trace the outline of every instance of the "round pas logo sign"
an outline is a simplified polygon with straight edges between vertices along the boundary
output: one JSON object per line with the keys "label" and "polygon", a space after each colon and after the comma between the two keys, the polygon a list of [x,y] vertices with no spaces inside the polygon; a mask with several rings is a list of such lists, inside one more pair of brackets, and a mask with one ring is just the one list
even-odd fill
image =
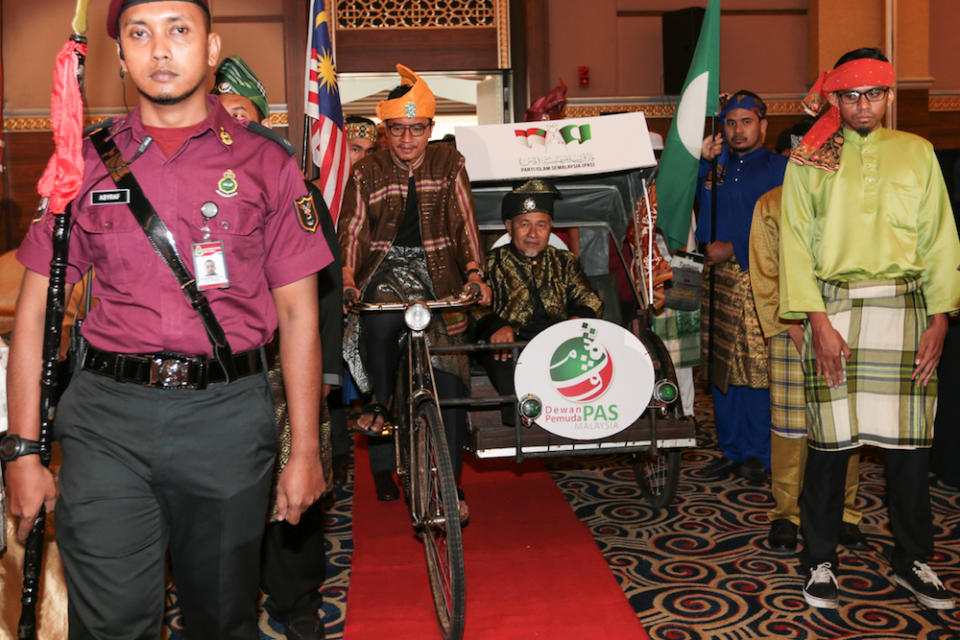
{"label": "round pas logo sign", "polygon": [[610,352],[596,339],[596,328],[590,328],[581,336],[566,340],[553,352],[550,365],[550,377],[557,392],[566,399],[575,402],[584,403],[596,400],[606,392],[610,385],[613,375],[613,362]]}
{"label": "round pas logo sign", "polygon": [[654,389],[655,375],[652,360],[642,342],[635,336],[618,325],[598,319],[575,319],[556,324],[536,335],[519,355],[514,374],[514,381],[522,415],[553,434],[577,440],[596,440],[619,432],[637,421],[649,404]]}

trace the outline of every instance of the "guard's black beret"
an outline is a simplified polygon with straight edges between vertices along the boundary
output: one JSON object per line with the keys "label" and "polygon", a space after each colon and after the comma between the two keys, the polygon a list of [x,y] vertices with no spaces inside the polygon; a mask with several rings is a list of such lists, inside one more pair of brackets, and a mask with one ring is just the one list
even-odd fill
{"label": "guard's black beret", "polygon": [[[111,0],[108,11],[107,18],[107,32],[110,38],[115,39],[119,38],[119,20],[120,16],[125,9],[132,6],[149,2],[164,1],[162,0]],[[209,19],[210,15],[208,0],[180,0],[197,5],[204,9]]]}

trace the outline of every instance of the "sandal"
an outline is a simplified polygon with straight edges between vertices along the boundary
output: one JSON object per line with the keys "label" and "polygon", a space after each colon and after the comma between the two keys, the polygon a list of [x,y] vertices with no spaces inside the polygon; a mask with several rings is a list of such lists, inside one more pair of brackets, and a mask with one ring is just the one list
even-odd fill
{"label": "sandal", "polygon": [[462,528],[469,523],[470,517],[470,511],[466,501],[464,491],[459,487],[457,487],[458,505],[459,515]]}
{"label": "sandal", "polygon": [[[392,433],[392,424],[389,411],[387,407],[379,403],[373,402],[364,406],[360,414],[358,414],[354,420],[351,430],[357,433],[372,437],[380,437]],[[361,428],[355,420],[364,415],[372,415],[373,419],[370,424],[370,428]],[[378,418],[382,420],[380,428],[374,428]]]}

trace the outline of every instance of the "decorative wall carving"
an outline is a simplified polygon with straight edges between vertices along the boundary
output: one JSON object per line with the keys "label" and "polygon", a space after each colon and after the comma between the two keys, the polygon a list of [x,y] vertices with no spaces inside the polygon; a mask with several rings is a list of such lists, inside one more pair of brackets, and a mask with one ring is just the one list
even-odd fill
{"label": "decorative wall carving", "polygon": [[[50,116],[15,116],[3,118],[3,129],[4,133],[25,132],[40,132],[52,130]],[[270,117],[271,122],[274,127],[288,127],[288,113],[284,111],[272,111]],[[109,117],[120,117],[123,113],[118,110],[117,114],[85,116],[84,121],[85,127],[105,120]]]}
{"label": "decorative wall carving", "polygon": [[940,96],[930,96],[928,100],[929,106],[929,111],[934,112],[960,111],[960,95],[944,95]]}
{"label": "decorative wall carving", "polygon": [[[5,133],[26,131],[52,131],[51,120],[49,116],[28,116],[26,117],[5,117],[3,120],[3,130]],[[101,122],[112,116],[102,115],[96,115],[94,116],[85,116],[84,121],[84,127]],[[114,117],[122,115],[118,112]]]}
{"label": "decorative wall carving", "polygon": [[[565,117],[591,117],[603,114],[601,113],[642,111],[647,118],[673,118],[677,104],[673,101],[625,104],[567,104],[563,113]],[[798,115],[804,112],[799,100],[766,100],[768,115]]]}
{"label": "decorative wall carving", "polygon": [[[564,117],[571,118],[596,116],[606,112],[643,111],[647,118],[673,118],[676,106],[675,102],[655,102],[616,104],[568,104],[564,110]],[[51,122],[49,116],[38,115],[36,116],[8,116],[3,119],[3,130],[7,133],[39,131],[51,131]],[[928,100],[930,112],[960,112],[960,95],[931,95]],[[800,115],[802,111],[799,101],[787,100],[767,100],[768,115]],[[269,116],[274,127],[288,127],[288,112],[274,109]],[[123,113],[119,111],[109,116],[101,114],[85,117],[83,125],[88,126],[104,120],[108,117],[119,117]]]}
{"label": "decorative wall carving", "polygon": [[498,26],[497,21],[499,5],[506,4],[504,0],[338,0],[336,7],[336,24],[338,30],[344,30],[390,28],[494,28]]}
{"label": "decorative wall carving", "polygon": [[566,105],[563,111],[563,118],[595,117],[605,113],[631,112],[642,111],[647,118],[657,117],[672,118],[675,108],[675,104],[659,104],[646,103],[642,104],[614,104],[592,105]]}
{"label": "decorative wall carving", "polygon": [[512,63],[510,45],[510,25],[509,0],[495,0],[495,4],[497,5],[496,22],[498,41],[498,68],[502,69],[511,67]]}

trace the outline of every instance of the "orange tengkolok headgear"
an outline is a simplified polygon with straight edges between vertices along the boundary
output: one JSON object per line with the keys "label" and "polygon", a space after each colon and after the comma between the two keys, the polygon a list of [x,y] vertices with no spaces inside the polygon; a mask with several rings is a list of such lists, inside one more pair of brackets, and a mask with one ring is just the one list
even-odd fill
{"label": "orange tengkolok headgear", "polygon": [[407,93],[397,98],[381,101],[377,107],[377,117],[383,121],[396,118],[414,118],[418,117],[433,118],[436,108],[436,102],[435,97],[426,82],[410,69],[402,65],[398,64],[396,68],[401,77],[401,85],[412,87]]}

